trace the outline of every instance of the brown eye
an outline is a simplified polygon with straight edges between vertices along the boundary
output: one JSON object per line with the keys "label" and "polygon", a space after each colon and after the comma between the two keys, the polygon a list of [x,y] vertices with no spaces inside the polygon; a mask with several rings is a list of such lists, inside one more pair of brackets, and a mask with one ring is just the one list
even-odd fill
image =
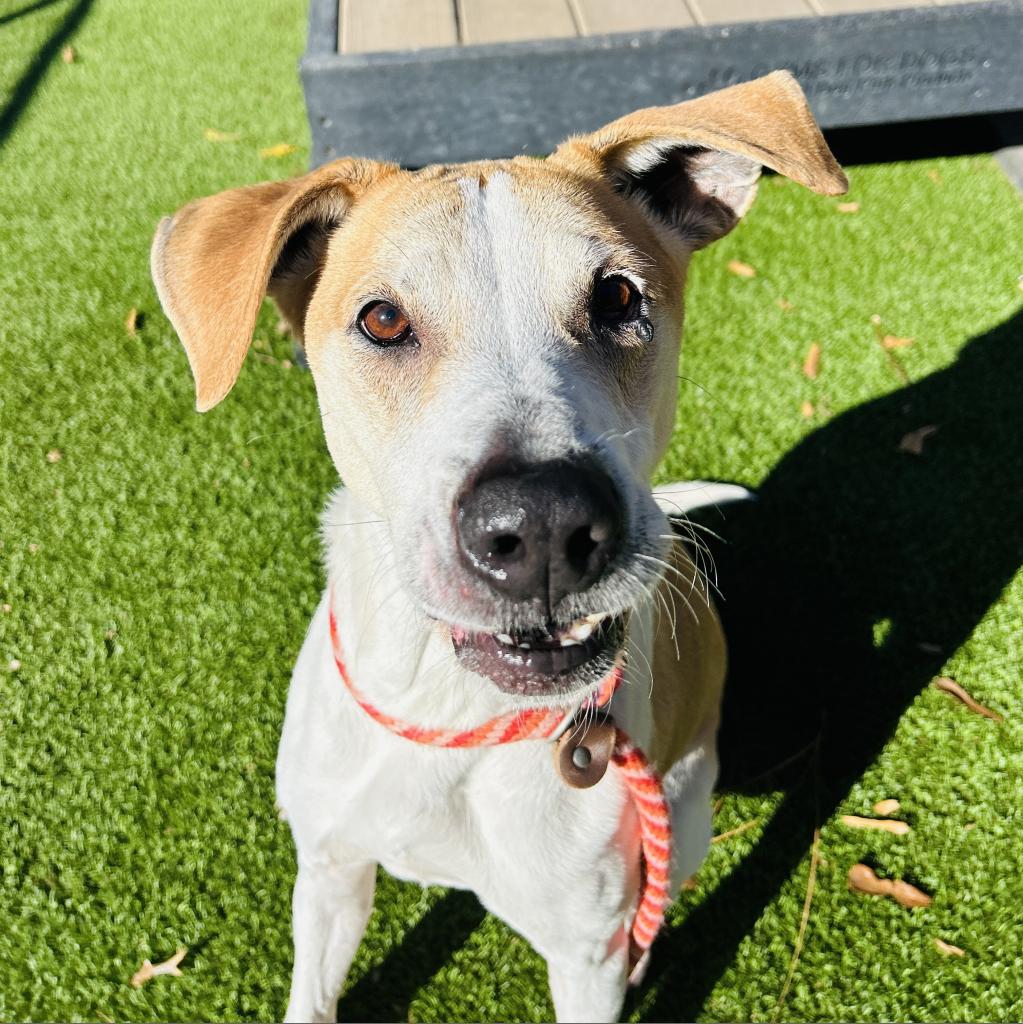
{"label": "brown eye", "polygon": [[363,333],[373,342],[383,345],[397,344],[406,341],[411,335],[411,325],[406,315],[396,306],[386,301],[375,301],[363,308],[358,317],[358,324]]}
{"label": "brown eye", "polygon": [[617,326],[633,320],[639,316],[641,295],[638,290],[627,278],[617,275],[602,278],[596,282],[591,301],[591,310],[593,318],[599,323],[609,326]]}

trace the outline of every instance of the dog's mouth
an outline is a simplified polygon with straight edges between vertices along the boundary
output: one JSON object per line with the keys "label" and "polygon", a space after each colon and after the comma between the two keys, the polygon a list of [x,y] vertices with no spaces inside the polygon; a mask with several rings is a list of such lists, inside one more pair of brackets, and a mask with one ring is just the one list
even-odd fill
{"label": "dog's mouth", "polygon": [[564,624],[551,623],[544,627],[521,632],[487,634],[467,631],[455,626],[451,630],[452,644],[461,663],[472,672],[489,678],[504,692],[526,696],[553,696],[596,685],[612,668],[625,642],[626,618],[624,614],[599,613],[585,616]]}

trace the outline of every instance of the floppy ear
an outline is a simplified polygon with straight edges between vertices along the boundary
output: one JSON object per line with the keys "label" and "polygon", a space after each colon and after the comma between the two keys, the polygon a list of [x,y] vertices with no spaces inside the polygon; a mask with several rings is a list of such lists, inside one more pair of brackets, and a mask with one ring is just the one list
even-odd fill
{"label": "floppy ear", "polygon": [[307,305],[315,288],[329,235],[357,199],[377,178],[395,171],[396,167],[365,161],[339,160],[298,178],[235,189],[192,202],[159,224],[151,251],[151,269],[161,303],[184,345],[195,379],[197,409],[204,412],[220,402],[231,389],[245,359],[262,299],[269,291],[300,339]]}
{"label": "floppy ear", "polygon": [[796,79],[787,70],[778,72],[673,106],[648,108],[616,120],[591,135],[568,139],[551,157],[579,173],[599,173],[609,178],[616,189],[640,199],[652,215],[678,230],[692,247],[703,246],[728,232],[751,205],[763,165],[821,194],[836,195],[846,192],[848,182],[819,131]]}

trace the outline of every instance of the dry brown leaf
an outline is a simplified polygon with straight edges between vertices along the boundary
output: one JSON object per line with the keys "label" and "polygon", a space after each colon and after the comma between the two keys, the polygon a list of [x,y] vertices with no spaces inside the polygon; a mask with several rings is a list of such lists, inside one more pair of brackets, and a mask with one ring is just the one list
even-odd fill
{"label": "dry brown leaf", "polygon": [[982,716],[1001,723],[1004,717],[976,701],[963,687],[952,678],[941,676],[932,680],[932,686],[956,697],[967,707],[972,711]]}
{"label": "dry brown leaf", "polygon": [[720,834],[713,836],[711,840],[712,843],[717,843],[733,837],[742,833],[754,827],[759,823],[759,819],[752,819],[732,829]]}
{"label": "dry brown leaf", "polygon": [[801,405],[801,415],[805,418],[810,418],[814,415],[815,411],[813,404],[809,400],[804,400]]}
{"label": "dry brown leaf", "polygon": [[816,340],[810,346],[802,366],[802,372],[807,378],[812,380],[818,377],[820,370],[821,346]]}
{"label": "dry brown leaf", "polygon": [[34,555],[38,553],[39,549],[38,543],[32,542],[28,544],[28,549],[30,553]]}
{"label": "dry brown leaf", "polygon": [[942,177],[939,171],[933,169],[927,171],[927,175],[933,182],[938,183],[942,182]]}
{"label": "dry brown leaf", "polygon": [[130,982],[133,987],[138,988],[157,976],[166,975],[178,977],[183,976],[179,965],[187,953],[187,948],[181,946],[169,960],[153,965],[150,960],[146,959],[140,968],[132,977]]}
{"label": "dry brown leaf", "polygon": [[836,205],[836,211],[845,214],[853,214],[859,212],[860,206],[858,202],[841,202]]}
{"label": "dry brown leaf", "polygon": [[262,159],[277,158],[286,156],[291,154],[297,152],[298,147],[287,143],[280,143],[260,150],[259,154]]}
{"label": "dry brown leaf", "polygon": [[795,305],[784,297],[776,299],[776,304],[782,311],[788,312],[794,309]]}
{"label": "dry brown leaf", "polygon": [[61,60],[66,64],[73,64],[77,59],[77,53],[74,47],[70,45],[65,45],[61,51]]}
{"label": "dry brown leaf", "polygon": [[126,330],[129,336],[134,337],[137,335],[139,316],[138,310],[133,306],[128,312],[124,324]]}
{"label": "dry brown leaf", "polygon": [[925,442],[931,436],[938,431],[939,427],[935,425],[927,425],[905,434],[899,442],[898,449],[901,452],[918,456],[922,455]]}
{"label": "dry brown leaf", "polygon": [[893,798],[889,798],[877,802],[873,806],[873,810],[875,814],[883,816],[888,816],[895,813],[900,809],[901,805],[899,800]]}
{"label": "dry brown leaf", "polygon": [[895,835],[907,835],[911,830],[910,826],[904,821],[888,819],[876,819],[851,815],[844,815],[840,820],[846,827],[886,831]]}
{"label": "dry brown leaf", "polygon": [[965,950],[959,947],[946,942],[939,938],[935,937],[933,941],[937,950],[944,955],[949,956],[955,956],[960,957],[965,956]]}
{"label": "dry brown leaf", "polygon": [[915,338],[901,337],[887,334],[882,337],[880,342],[883,348],[889,351],[908,347],[914,344]]}
{"label": "dry brown leaf", "polygon": [[727,265],[728,271],[734,275],[746,278],[752,278],[756,277],[756,270],[750,265],[738,260],[731,260]]}
{"label": "dry brown leaf", "polygon": [[47,462],[54,464],[58,462],[62,459],[62,452],[58,449],[55,448],[48,451],[45,457]]}
{"label": "dry brown leaf", "polygon": [[852,891],[865,894],[887,896],[906,908],[927,907],[933,902],[932,897],[911,884],[902,880],[882,879],[866,864],[858,863],[850,867],[847,877],[849,887]]}
{"label": "dry brown leaf", "polygon": [[228,132],[222,131],[212,128],[208,128],[203,131],[203,136],[206,141],[217,143],[228,143],[238,141],[241,137],[241,133],[237,132]]}

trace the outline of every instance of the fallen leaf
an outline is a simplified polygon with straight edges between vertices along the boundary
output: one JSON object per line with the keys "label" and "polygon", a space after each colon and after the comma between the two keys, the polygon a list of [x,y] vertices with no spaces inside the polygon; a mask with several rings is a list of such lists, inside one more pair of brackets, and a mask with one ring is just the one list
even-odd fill
{"label": "fallen leaf", "polygon": [[776,305],[782,310],[786,312],[793,310],[795,307],[793,303],[784,298],[778,298],[776,301]]}
{"label": "fallen leaf", "polygon": [[45,457],[47,462],[54,464],[58,462],[62,459],[62,452],[58,449],[55,448],[48,451]]}
{"label": "fallen leaf", "polygon": [[865,894],[886,896],[893,899],[905,908],[929,907],[933,901],[932,897],[911,884],[902,880],[882,879],[866,864],[858,863],[850,868],[847,875],[847,882],[852,891]]}
{"label": "fallen leaf", "polygon": [[918,456],[922,455],[925,442],[932,435],[938,431],[939,427],[935,425],[927,425],[905,434],[899,442],[898,449],[901,452]]}
{"label": "fallen leaf", "polygon": [[858,202],[841,202],[836,205],[837,212],[845,214],[851,214],[859,212],[860,206]]}
{"label": "fallen leaf", "polygon": [[737,260],[730,260],[727,265],[728,271],[737,276],[748,278],[752,278],[756,277],[756,270],[748,264]]}
{"label": "fallen leaf", "polygon": [[949,956],[955,956],[960,957],[965,956],[965,950],[959,947],[946,942],[939,938],[935,937],[933,941],[937,950],[944,955]]}
{"label": "fallen leaf", "polygon": [[942,177],[939,171],[931,169],[927,171],[927,175],[930,179],[936,183],[940,183],[942,181]]}
{"label": "fallen leaf", "polygon": [[34,555],[38,553],[39,549],[38,543],[33,542],[28,544],[28,549],[30,553]]}
{"label": "fallen leaf", "polygon": [[203,133],[203,137],[207,141],[215,143],[228,143],[238,141],[241,137],[240,132],[227,132],[212,128],[206,128]]}
{"label": "fallen leaf", "polygon": [[10,614],[13,609],[11,603],[4,603],[0,608],[5,614]]}
{"label": "fallen leaf", "polygon": [[818,342],[812,342],[802,365],[802,372],[807,378],[812,380],[818,377],[820,370],[821,347]]}
{"label": "fallen leaf", "polygon": [[139,315],[138,310],[132,306],[127,315],[124,324],[126,330],[130,337],[135,337],[137,334]]}
{"label": "fallen leaf", "polygon": [[914,344],[915,338],[901,337],[887,334],[882,337],[880,342],[883,348],[889,351],[908,347]]}
{"label": "fallen leaf", "polygon": [[882,816],[888,816],[895,813],[900,809],[901,805],[899,800],[893,798],[889,798],[879,801],[873,805],[873,810],[875,814]]}
{"label": "fallen leaf", "polygon": [[801,415],[805,418],[810,418],[814,415],[815,411],[813,404],[809,400],[804,400],[801,405]]}
{"label": "fallen leaf", "polygon": [[14,673],[19,671],[22,666],[20,660],[16,659],[11,659],[9,662],[9,668],[10,672]]}
{"label": "fallen leaf", "polygon": [[262,159],[277,158],[287,156],[297,151],[298,147],[287,143],[281,143],[260,150],[259,154]]}
{"label": "fallen leaf", "polygon": [[967,707],[972,711],[982,716],[1001,723],[1004,717],[976,701],[965,689],[952,678],[941,676],[932,680],[932,686],[956,697]]}
{"label": "fallen leaf", "polygon": [[77,53],[74,47],[70,45],[65,45],[61,51],[61,60],[66,64],[73,64],[77,59]]}
{"label": "fallen leaf", "polygon": [[166,961],[155,965],[148,959],[144,960],[142,966],[132,977],[129,983],[137,989],[158,975],[166,975],[178,977],[183,976],[179,966],[187,952],[187,948],[182,947],[177,950],[175,954]]}
{"label": "fallen leaf", "polygon": [[743,823],[737,827],[720,834],[713,836],[711,840],[712,843],[717,843],[733,837],[742,833],[754,827],[759,823],[759,819],[753,819]]}
{"label": "fallen leaf", "polygon": [[844,814],[841,819],[842,824],[852,828],[881,830],[897,835],[907,835],[911,830],[910,826],[903,821],[888,819],[876,819]]}

